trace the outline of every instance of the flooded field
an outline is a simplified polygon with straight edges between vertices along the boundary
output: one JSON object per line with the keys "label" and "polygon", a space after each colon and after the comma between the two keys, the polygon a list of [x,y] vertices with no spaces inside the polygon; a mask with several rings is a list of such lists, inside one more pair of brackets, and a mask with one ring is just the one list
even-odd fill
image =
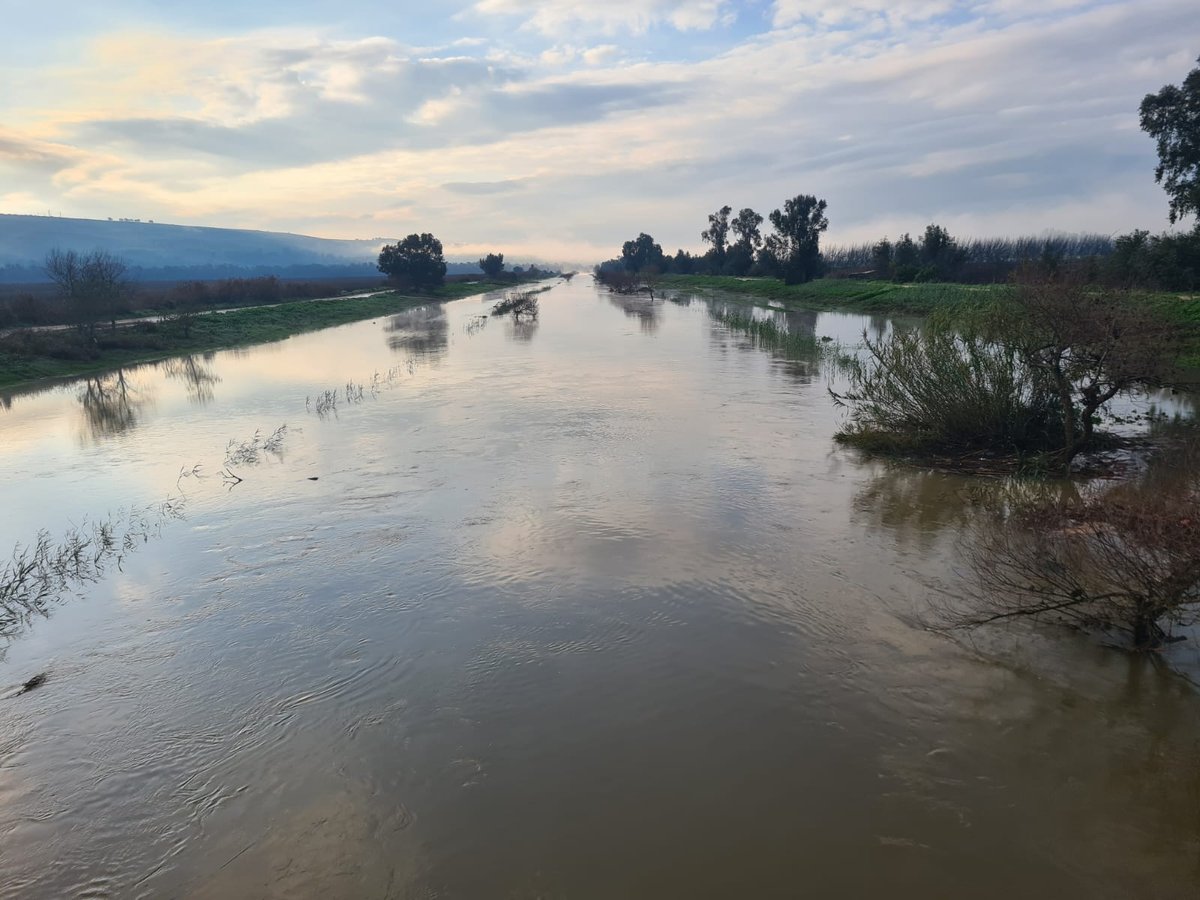
{"label": "flooded field", "polygon": [[[979,590],[954,549],[977,488],[964,477],[864,460],[831,441],[840,419],[818,359],[767,351],[712,317],[706,301],[609,297],[581,278],[542,294],[538,321],[480,320],[494,299],[469,299],[252,348],[138,368],[5,399],[0,414],[0,552],[45,538],[54,553],[108,526],[112,545],[67,574],[70,591],[36,600],[33,615],[9,619],[0,687],[0,897],[747,897],[1196,898],[1200,881],[1200,691],[1165,665],[1119,653],[1082,636],[1023,625],[958,644],[919,627],[931,597]],[[788,327],[847,342],[891,326],[887,319],[815,312],[788,315]],[[1198,670],[1194,643],[1168,654],[1176,673]],[[43,671],[47,681],[25,694],[19,686]]]}

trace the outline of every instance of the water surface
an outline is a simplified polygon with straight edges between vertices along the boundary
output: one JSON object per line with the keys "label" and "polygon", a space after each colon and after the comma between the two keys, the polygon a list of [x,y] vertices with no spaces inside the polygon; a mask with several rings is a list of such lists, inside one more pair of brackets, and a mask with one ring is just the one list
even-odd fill
{"label": "water surface", "polygon": [[[818,360],[774,355],[710,319],[705,303],[609,297],[581,279],[543,294],[539,322],[478,321],[491,303],[474,298],[250,348],[144,367],[9,398],[0,416],[4,508],[0,548],[173,500],[182,518],[164,517],[140,545],[19,634],[0,663],[0,688],[48,670],[44,687],[0,702],[0,897],[1124,897],[1195,898],[1200,877],[1200,701],[1191,685],[1160,667],[1053,630],[1018,629],[969,647],[926,633],[916,622],[937,590],[964,597],[977,589],[953,551],[977,487],[956,476],[865,461],[830,440],[839,420]],[[845,341],[892,327],[887,318],[790,312],[787,325]],[[241,484],[223,483],[226,447],[287,424],[280,452],[232,467]],[[1194,665],[1195,650],[1179,648],[1176,663]]]}

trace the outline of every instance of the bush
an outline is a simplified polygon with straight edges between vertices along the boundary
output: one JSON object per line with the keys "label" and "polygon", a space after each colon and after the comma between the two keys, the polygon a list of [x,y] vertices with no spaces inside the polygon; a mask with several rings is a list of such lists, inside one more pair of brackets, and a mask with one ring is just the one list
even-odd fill
{"label": "bush", "polygon": [[1060,430],[1056,398],[1037,372],[1027,366],[1016,348],[977,336],[962,336],[943,323],[932,322],[925,328],[895,332],[885,339],[872,340],[863,332],[868,357],[842,360],[851,384],[844,393],[831,392],[836,402],[851,409],[850,423],[835,437],[838,441],[871,451],[897,453],[959,453],[984,451],[998,455],[1024,455],[1044,448]]}

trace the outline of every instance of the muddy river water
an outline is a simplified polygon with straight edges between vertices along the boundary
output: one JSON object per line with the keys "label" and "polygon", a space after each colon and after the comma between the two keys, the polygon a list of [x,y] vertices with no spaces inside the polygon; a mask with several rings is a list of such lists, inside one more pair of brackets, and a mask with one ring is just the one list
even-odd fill
{"label": "muddy river water", "polygon": [[[711,318],[707,302],[609,298],[582,276],[542,294],[538,322],[478,321],[492,299],[473,298],[255,347],[140,368],[6,398],[0,413],[0,551],[113,521],[131,546],[98,561],[102,570],[11,631],[0,672],[0,897],[297,897],[514,898],[732,897],[1195,898],[1200,895],[1200,691],[1167,668],[1049,628],[1022,626],[956,643],[918,626],[932,595],[979,590],[954,550],[976,488],[965,478],[865,460],[831,441],[840,420],[819,363],[766,351]],[[788,325],[850,342],[885,319],[792,313]],[[1170,662],[1195,671],[1196,648],[1179,646]],[[19,696],[14,689],[43,671],[46,683]]]}

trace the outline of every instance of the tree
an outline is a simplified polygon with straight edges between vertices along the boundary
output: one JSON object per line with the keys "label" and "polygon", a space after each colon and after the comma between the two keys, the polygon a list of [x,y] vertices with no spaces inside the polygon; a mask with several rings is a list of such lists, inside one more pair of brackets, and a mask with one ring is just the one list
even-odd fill
{"label": "tree", "polygon": [[1093,443],[1095,421],[1100,410],[1118,394],[1163,386],[1173,372],[1181,349],[1179,331],[1144,303],[1134,302],[1126,292],[1097,288],[1067,276],[1038,276],[1025,273],[1018,277],[1014,301],[1008,313],[1004,313],[996,336],[1016,348],[1029,366],[1042,373],[1058,399],[1062,438],[1057,454],[1068,470],[1072,459]]}
{"label": "tree", "polygon": [[765,219],[750,208],[743,208],[731,222],[731,228],[738,238],[728,251],[726,267],[732,275],[742,276],[748,273],[753,265],[756,253],[762,244],[760,226]]}
{"label": "tree", "polygon": [[1169,197],[1169,219],[1172,224],[1191,213],[1200,216],[1200,65],[1188,74],[1181,86],[1166,85],[1156,94],[1147,94],[1140,105],[1140,127],[1156,141],[1159,160],[1155,173],[1156,181],[1162,184]]}
{"label": "tree", "polygon": [[628,272],[639,272],[652,267],[660,271],[664,268],[664,256],[661,246],[653,240],[651,236],[643,232],[634,240],[625,242],[622,248],[622,262]]}
{"label": "tree", "polygon": [[481,270],[490,278],[495,278],[505,269],[504,258],[504,254],[489,253],[487,256],[479,260],[478,264]]}
{"label": "tree", "polygon": [[128,291],[126,276],[127,267],[124,261],[106,251],[98,250],[83,254],[74,251],[55,248],[48,253],[44,265],[44,272],[56,286],[61,297],[66,301],[76,327],[88,338],[94,338],[97,321],[109,318],[112,330],[116,330],[116,318],[121,301]]}
{"label": "tree", "polygon": [[384,246],[379,254],[378,268],[394,282],[402,286],[422,290],[443,285],[446,272],[442,243],[430,233],[414,234],[408,236],[397,244]]}
{"label": "tree", "polygon": [[963,628],[1022,618],[1047,618],[1089,629],[1123,632],[1134,651],[1152,651],[1171,641],[1169,626],[1193,620],[1200,604],[1200,518],[1196,514],[1200,499],[1194,460],[1189,471],[1172,474],[1164,485],[1131,483],[1082,497],[1006,497],[990,515],[980,515],[961,551],[979,575],[983,588],[968,607],[943,609],[943,624]]}
{"label": "tree", "polygon": [[708,217],[709,228],[701,233],[701,237],[704,242],[712,244],[713,263],[715,271],[719,273],[724,265],[725,261],[730,224],[729,217],[732,211],[731,206],[724,206]]}
{"label": "tree", "polygon": [[893,252],[893,259],[892,272],[894,280],[901,282],[910,282],[914,280],[919,270],[920,258],[920,250],[909,234],[905,232],[896,243]]}
{"label": "tree", "polygon": [[946,229],[935,224],[929,224],[926,229],[921,241],[919,253],[921,263],[924,268],[931,270],[931,274],[942,280],[949,280],[957,273],[965,259],[965,255],[955,240]]}
{"label": "tree", "polygon": [[885,238],[872,246],[872,263],[874,276],[878,278],[887,278],[891,276],[893,251],[893,244]]}
{"label": "tree", "polygon": [[779,266],[785,283],[792,284],[807,282],[820,273],[820,252],[819,245],[820,233],[828,229],[828,220],[825,214],[827,203],[811,195],[798,195],[786,201],[782,210],[776,209],[770,215],[770,220],[776,232],[766,240],[766,248]]}

